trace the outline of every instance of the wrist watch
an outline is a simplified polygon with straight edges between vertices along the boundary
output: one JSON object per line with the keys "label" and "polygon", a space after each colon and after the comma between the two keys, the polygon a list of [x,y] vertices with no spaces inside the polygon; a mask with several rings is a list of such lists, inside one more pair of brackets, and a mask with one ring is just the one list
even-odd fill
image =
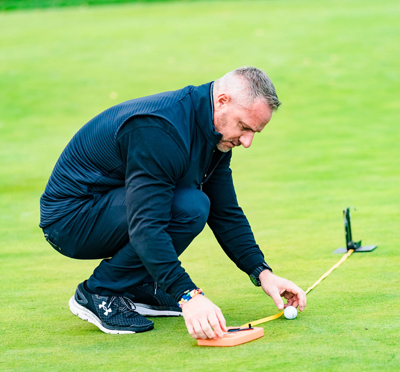
{"label": "wrist watch", "polygon": [[272,273],[272,269],[269,266],[269,265],[264,262],[260,266],[256,267],[253,271],[249,276],[252,283],[256,286],[261,286],[261,283],[259,277],[262,271],[266,270],[270,270]]}

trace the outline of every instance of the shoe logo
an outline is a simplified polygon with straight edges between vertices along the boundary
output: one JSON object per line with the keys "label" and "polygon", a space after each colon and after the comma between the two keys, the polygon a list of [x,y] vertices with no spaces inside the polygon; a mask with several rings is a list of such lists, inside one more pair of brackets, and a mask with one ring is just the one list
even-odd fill
{"label": "shoe logo", "polygon": [[106,315],[107,317],[108,313],[112,312],[112,309],[110,308],[108,308],[104,305],[106,305],[106,302],[104,301],[103,300],[102,304],[99,305],[99,310],[101,307],[104,311],[104,315]]}

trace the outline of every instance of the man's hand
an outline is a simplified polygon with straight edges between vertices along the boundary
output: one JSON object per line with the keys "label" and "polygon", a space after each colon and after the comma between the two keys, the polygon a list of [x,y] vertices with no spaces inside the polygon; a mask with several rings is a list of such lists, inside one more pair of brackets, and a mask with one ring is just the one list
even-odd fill
{"label": "man's hand", "polygon": [[223,338],[223,332],[227,331],[225,319],[220,309],[208,299],[202,295],[196,295],[187,302],[183,304],[182,311],[186,326],[190,335],[196,339],[213,339],[217,337]]}
{"label": "man's hand", "polygon": [[[306,295],[304,291],[292,282],[283,278],[276,276],[270,270],[265,270],[261,272],[259,278],[264,292],[272,298],[278,308],[278,309],[282,310],[288,306],[294,306],[296,309],[299,305],[299,310],[303,311],[306,305]],[[287,304],[284,305],[283,301],[281,297],[287,298]]]}

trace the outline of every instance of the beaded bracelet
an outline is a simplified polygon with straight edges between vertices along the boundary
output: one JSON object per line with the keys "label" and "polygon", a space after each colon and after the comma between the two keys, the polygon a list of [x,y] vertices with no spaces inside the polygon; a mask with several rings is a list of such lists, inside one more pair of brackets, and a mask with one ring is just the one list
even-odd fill
{"label": "beaded bracelet", "polygon": [[179,302],[178,301],[178,306],[182,308],[184,303],[188,302],[188,301],[196,295],[198,294],[202,294],[204,296],[202,289],[198,288],[199,289],[194,289],[191,291],[186,291]]}

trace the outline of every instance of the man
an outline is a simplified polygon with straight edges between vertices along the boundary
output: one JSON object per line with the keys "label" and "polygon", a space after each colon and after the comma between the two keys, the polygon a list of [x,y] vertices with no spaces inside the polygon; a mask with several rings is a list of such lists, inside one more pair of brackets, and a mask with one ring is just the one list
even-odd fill
{"label": "man", "polygon": [[103,259],[90,278],[79,285],[69,303],[72,312],[108,333],[135,333],[153,329],[153,323],[143,316],[183,316],[191,337],[208,339],[223,336],[226,326],[221,310],[204,296],[201,289],[196,286],[182,267],[178,257],[208,223],[221,246],[231,260],[271,297],[279,309],[285,307],[281,297],[288,299],[287,304],[304,309],[306,302],[305,293],[292,282],[274,275],[255,241],[249,224],[237,202],[229,166],[233,148],[239,146],[250,147],[255,134],[262,131],[280,104],[273,85],[268,76],[262,71],[253,67],[244,67],[229,73],[214,82],[124,102],[101,113],[80,129],[67,146],[58,160],[41,199],[41,226],[47,240],[57,251],[71,258],[84,259]]}

